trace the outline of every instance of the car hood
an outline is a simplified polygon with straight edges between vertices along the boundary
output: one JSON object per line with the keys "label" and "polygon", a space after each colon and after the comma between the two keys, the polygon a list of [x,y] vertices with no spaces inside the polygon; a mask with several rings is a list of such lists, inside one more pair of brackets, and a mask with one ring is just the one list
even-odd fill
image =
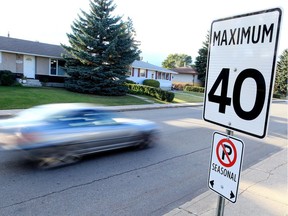
{"label": "car hood", "polygon": [[29,121],[29,120],[17,117],[14,118],[6,119],[0,121],[0,131],[7,130],[11,130],[15,129],[28,127],[31,126],[38,126],[44,124],[44,122],[38,121]]}
{"label": "car hood", "polygon": [[119,123],[124,123],[136,125],[155,125],[155,123],[154,122],[142,119],[138,119],[122,118],[114,118],[115,121]]}

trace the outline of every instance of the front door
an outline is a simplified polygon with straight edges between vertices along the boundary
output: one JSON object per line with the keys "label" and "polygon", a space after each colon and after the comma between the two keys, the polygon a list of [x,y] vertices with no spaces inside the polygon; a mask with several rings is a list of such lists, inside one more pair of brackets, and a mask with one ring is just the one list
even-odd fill
{"label": "front door", "polygon": [[24,55],[24,69],[23,73],[26,78],[33,78],[34,80],[35,76],[35,56]]}

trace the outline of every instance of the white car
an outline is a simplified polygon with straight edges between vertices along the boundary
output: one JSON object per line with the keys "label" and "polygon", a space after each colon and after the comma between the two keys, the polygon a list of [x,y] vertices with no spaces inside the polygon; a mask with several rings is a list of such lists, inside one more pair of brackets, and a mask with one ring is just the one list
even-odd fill
{"label": "white car", "polygon": [[48,168],[78,161],[83,155],[133,146],[141,148],[146,147],[153,143],[159,132],[157,125],[150,121],[139,119],[132,119],[126,118],[106,108],[100,107],[90,104],[66,103],[68,104],[52,104],[37,106],[23,111],[13,118],[0,121],[0,133],[1,137],[5,137],[0,142],[1,149],[10,150],[19,150],[27,152],[30,157],[39,161],[39,167]]}

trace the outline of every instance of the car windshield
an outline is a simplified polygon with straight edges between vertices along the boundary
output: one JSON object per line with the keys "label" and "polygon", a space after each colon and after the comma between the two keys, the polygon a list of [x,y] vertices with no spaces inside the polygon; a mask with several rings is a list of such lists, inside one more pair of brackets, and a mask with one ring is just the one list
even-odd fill
{"label": "car windshield", "polygon": [[40,107],[36,107],[25,110],[19,113],[16,117],[17,118],[25,120],[32,121],[42,120],[54,115],[58,113],[60,111],[56,109],[46,109],[42,107],[38,106]]}
{"label": "car windshield", "polygon": [[53,124],[72,125],[92,124],[96,125],[100,125],[111,124],[116,123],[115,118],[119,117],[119,114],[109,110],[88,106],[83,106],[75,104],[63,104],[59,105],[55,104],[51,104],[49,105],[42,105],[33,107],[25,110],[21,112],[17,115],[15,120],[22,122],[31,122],[29,123],[38,122],[49,122]]}

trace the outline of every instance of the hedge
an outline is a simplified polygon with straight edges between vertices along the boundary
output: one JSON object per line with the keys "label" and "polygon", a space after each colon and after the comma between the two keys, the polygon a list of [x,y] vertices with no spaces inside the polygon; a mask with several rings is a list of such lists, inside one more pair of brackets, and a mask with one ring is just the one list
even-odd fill
{"label": "hedge", "polygon": [[14,84],[16,79],[15,80],[15,76],[11,71],[7,70],[0,70],[0,85],[5,86],[10,86]]}
{"label": "hedge", "polygon": [[148,86],[136,84],[125,84],[129,87],[128,88],[129,93],[133,94],[137,94],[148,95],[153,97],[162,101],[172,102],[175,96],[173,92],[171,92],[165,91],[159,88],[156,88]]}
{"label": "hedge", "polygon": [[135,84],[137,83],[131,80],[127,79],[125,81],[126,84]]}
{"label": "hedge", "polygon": [[152,87],[159,88],[160,86],[160,82],[156,80],[150,79],[146,79],[143,81],[143,85],[149,86]]}
{"label": "hedge", "polygon": [[184,87],[190,86],[197,87],[201,87],[201,83],[193,83],[195,84],[180,82],[173,82],[173,88],[174,90],[178,90],[182,91],[186,88]]}
{"label": "hedge", "polygon": [[185,86],[184,91],[188,91],[197,92],[204,93],[204,89],[205,91],[204,87],[192,86]]}

